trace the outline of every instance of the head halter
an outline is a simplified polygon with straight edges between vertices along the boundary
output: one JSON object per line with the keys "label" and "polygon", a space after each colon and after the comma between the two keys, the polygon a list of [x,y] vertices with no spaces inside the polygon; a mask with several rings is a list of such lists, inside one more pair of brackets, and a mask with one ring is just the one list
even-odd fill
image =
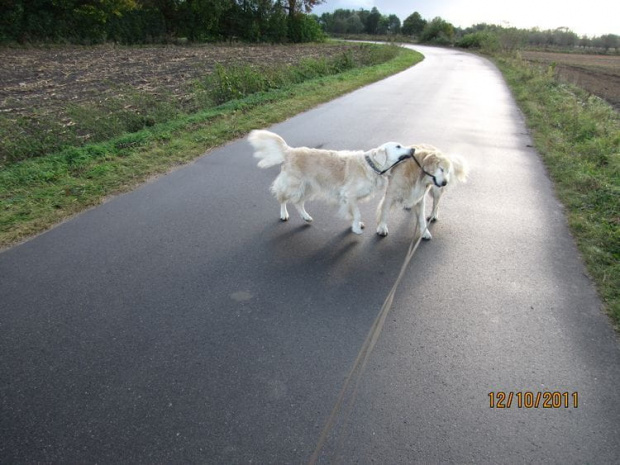
{"label": "head halter", "polygon": [[443,187],[437,181],[436,177],[425,170],[417,159],[413,154],[412,157],[416,163],[425,175],[429,176],[433,180],[434,184],[438,187]]}
{"label": "head halter", "polygon": [[411,155],[403,156],[393,164],[389,167],[383,170],[382,171],[366,153],[365,158],[366,161],[369,165],[377,174],[382,175],[384,174],[395,166],[401,163],[407,159],[412,157],[414,158],[415,149],[413,147],[411,150]]}

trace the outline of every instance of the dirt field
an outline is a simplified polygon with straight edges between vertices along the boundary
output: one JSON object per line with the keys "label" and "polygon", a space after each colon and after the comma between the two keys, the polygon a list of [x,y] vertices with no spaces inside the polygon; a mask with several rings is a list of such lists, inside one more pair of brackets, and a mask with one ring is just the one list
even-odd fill
{"label": "dirt field", "polygon": [[556,63],[556,73],[559,79],[576,85],[606,100],[620,111],[620,56],[596,55],[566,54],[560,53],[528,51],[521,53],[524,59],[534,62],[546,64]]}
{"label": "dirt field", "polygon": [[[40,113],[52,113],[70,103],[82,103],[104,99],[124,84],[154,94],[165,90],[181,98],[193,82],[213,70],[216,63],[227,64],[234,62],[255,63],[295,63],[305,57],[334,56],[353,45],[321,45],[271,46],[223,45],[127,47],[103,46],[94,47],[0,48],[0,83],[0,113],[12,117],[31,114],[35,110]],[[525,59],[546,64],[555,63],[559,77],[580,86],[605,99],[620,110],[620,56],[579,55],[543,52],[522,52]]]}
{"label": "dirt field", "polygon": [[111,45],[92,47],[0,48],[0,83],[0,113],[14,117],[31,114],[35,110],[43,114],[52,113],[70,103],[85,103],[106,98],[123,84],[150,93],[155,93],[165,90],[180,98],[194,81],[212,71],[216,63],[229,64],[234,62],[255,63],[295,63],[306,57],[328,57],[336,55],[353,45],[329,45],[254,46],[242,45],[164,46],[138,47],[115,47]]}

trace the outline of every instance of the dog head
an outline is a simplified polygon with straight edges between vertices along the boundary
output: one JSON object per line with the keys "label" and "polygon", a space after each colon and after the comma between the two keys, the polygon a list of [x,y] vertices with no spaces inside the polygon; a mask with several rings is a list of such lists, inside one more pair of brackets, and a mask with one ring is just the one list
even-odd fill
{"label": "dog head", "polygon": [[371,151],[370,157],[376,166],[383,170],[387,170],[399,163],[413,156],[414,149],[395,142],[388,142]]}
{"label": "dog head", "polygon": [[432,180],[437,187],[445,187],[449,183],[452,170],[452,165],[449,159],[439,156],[432,156],[427,158],[425,165],[425,171],[432,175]]}
{"label": "dog head", "polygon": [[464,159],[456,155],[448,156],[438,152],[427,158],[425,161],[428,167],[425,167],[425,170],[434,176],[433,182],[438,187],[445,187],[450,183],[455,181],[466,182],[469,170],[468,165]]}
{"label": "dog head", "polygon": [[[455,181],[466,182],[469,171],[468,165],[465,159],[457,155],[451,155],[445,154],[433,145],[427,144],[417,144],[412,146],[415,150],[414,158],[418,167],[422,172],[418,171],[419,174],[425,178],[425,185],[430,184],[440,188],[444,187]],[[412,174],[417,171],[412,169]]]}

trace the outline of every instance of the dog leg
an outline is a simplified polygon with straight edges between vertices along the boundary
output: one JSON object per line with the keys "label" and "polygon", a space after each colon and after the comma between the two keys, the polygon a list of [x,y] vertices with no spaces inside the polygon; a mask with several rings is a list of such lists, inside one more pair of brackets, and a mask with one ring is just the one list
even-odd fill
{"label": "dog leg", "polygon": [[289,214],[287,210],[287,203],[290,199],[290,194],[288,186],[289,179],[285,172],[282,171],[276,178],[273,183],[271,187],[271,191],[274,195],[280,204],[280,221],[288,221],[289,217]]}
{"label": "dog leg", "polygon": [[415,206],[417,202],[416,192],[412,192],[409,196],[409,197],[404,199],[403,202],[403,206],[404,210],[409,211],[411,211]]}
{"label": "dog leg", "polygon": [[423,233],[422,238],[425,240],[431,240],[432,236],[430,232],[427,228],[427,223],[425,217],[425,197],[421,197],[423,198],[415,205],[416,215],[417,213],[418,230],[419,234]]}
{"label": "dog leg", "polygon": [[433,201],[433,206],[432,210],[431,215],[427,218],[429,222],[434,222],[439,219],[438,210],[440,200],[442,196],[443,192],[442,188],[440,188],[433,186],[431,190]]}
{"label": "dog leg", "polygon": [[298,203],[294,203],[294,205],[302,218],[305,222],[310,223],[314,220],[313,219],[308,213],[305,209],[304,203],[303,201]]}
{"label": "dog leg", "polygon": [[281,221],[288,221],[289,217],[289,214],[287,210],[287,203],[285,202],[283,202],[280,204],[281,208],[280,213],[280,217]]}
{"label": "dog leg", "polygon": [[393,198],[387,193],[386,194],[379,203],[377,211],[377,234],[381,236],[387,236],[389,231],[388,232],[387,220],[389,212],[392,207],[393,202]]}
{"label": "dog leg", "polygon": [[358,204],[349,203],[349,210],[353,218],[352,225],[352,232],[356,234],[361,235],[363,231],[362,231],[365,227],[364,223],[361,220],[361,213],[357,205]]}

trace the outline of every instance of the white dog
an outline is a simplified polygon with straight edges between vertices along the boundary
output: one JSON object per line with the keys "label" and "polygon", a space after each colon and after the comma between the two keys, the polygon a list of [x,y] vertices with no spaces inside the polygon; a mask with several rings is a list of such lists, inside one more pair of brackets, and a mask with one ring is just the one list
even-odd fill
{"label": "white dog", "polygon": [[423,144],[411,146],[416,150],[412,160],[395,168],[390,173],[388,186],[377,210],[377,234],[385,237],[388,233],[387,218],[392,207],[397,203],[402,203],[407,210],[414,207],[417,215],[418,233],[423,235],[424,239],[429,240],[433,237],[426,227],[425,208],[425,198],[428,186],[430,185],[433,199],[433,209],[428,221],[436,221],[439,217],[438,212],[439,202],[446,186],[454,180],[464,182],[466,181],[469,171],[468,165],[464,159],[456,155],[448,156],[432,145]]}
{"label": "white dog", "polygon": [[361,234],[364,227],[358,205],[359,200],[368,198],[378,190],[386,188],[387,179],[383,175],[396,165],[412,156],[413,149],[393,142],[387,143],[368,151],[343,151],[325,150],[302,147],[289,147],[281,137],[271,132],[263,130],[253,130],[247,138],[255,150],[254,156],[260,159],[258,167],[265,168],[281,164],[281,171],[271,186],[271,190],[280,203],[280,219],[284,221],[288,220],[287,202],[291,201],[300,214],[303,220],[309,223],[313,220],[305,209],[304,202],[316,198],[332,199],[340,204],[342,212],[352,217],[352,231],[357,234]]}

